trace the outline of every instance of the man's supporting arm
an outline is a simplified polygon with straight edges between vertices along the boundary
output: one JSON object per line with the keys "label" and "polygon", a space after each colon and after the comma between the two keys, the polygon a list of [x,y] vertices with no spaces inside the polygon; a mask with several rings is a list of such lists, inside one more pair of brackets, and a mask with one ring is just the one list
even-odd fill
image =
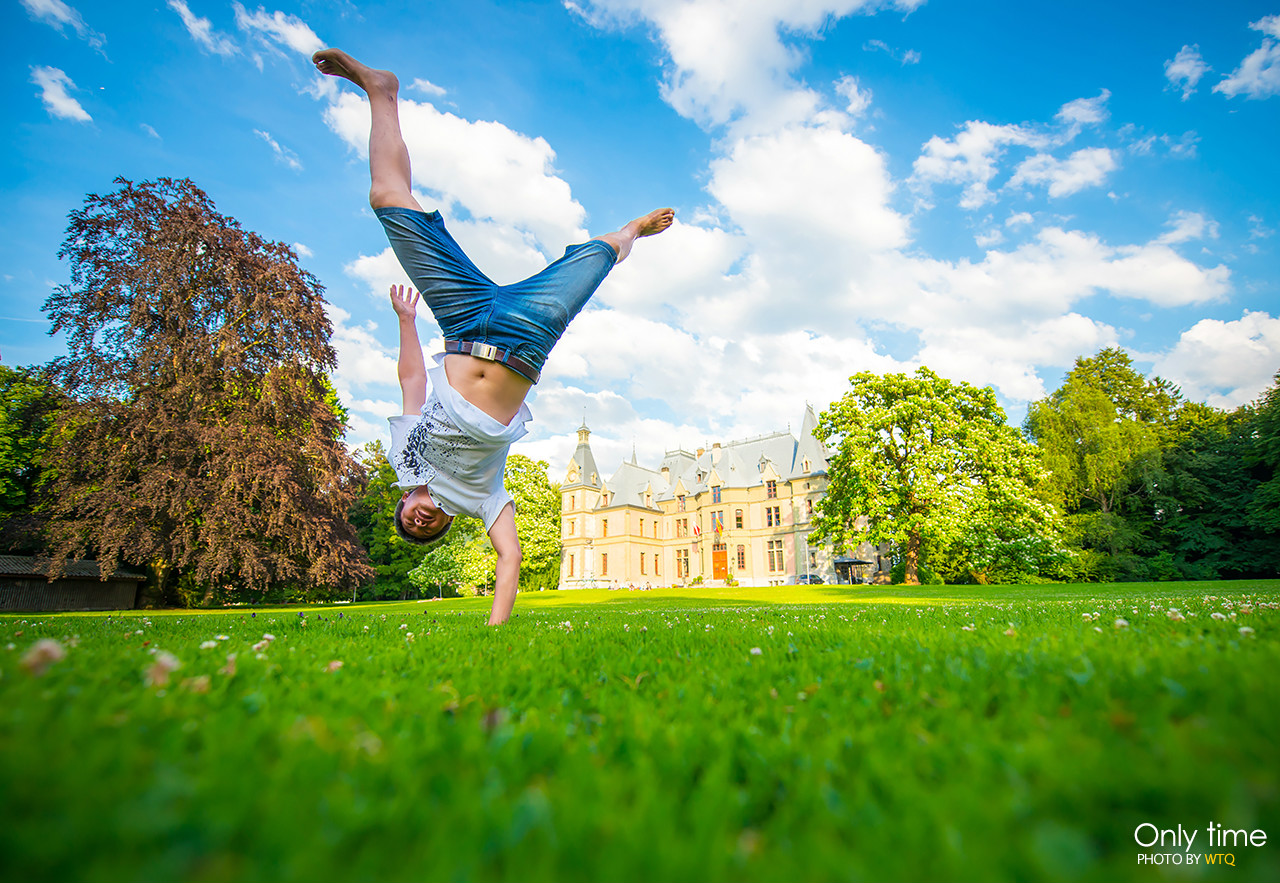
{"label": "man's supporting arm", "polygon": [[508,501],[488,533],[497,556],[495,571],[495,590],[489,625],[497,625],[506,622],[510,616],[516,599],[522,555],[514,518],[514,504]]}
{"label": "man's supporting arm", "polygon": [[399,340],[398,375],[403,401],[403,414],[416,415],[420,413],[425,401],[426,379],[426,368],[416,327],[416,310],[419,294],[411,288],[407,290],[402,286],[392,286],[390,297],[399,322]]}

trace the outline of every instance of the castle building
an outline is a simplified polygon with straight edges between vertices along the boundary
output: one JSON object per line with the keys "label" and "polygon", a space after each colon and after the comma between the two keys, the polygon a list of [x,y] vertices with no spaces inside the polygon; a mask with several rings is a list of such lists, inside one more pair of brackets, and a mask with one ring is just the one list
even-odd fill
{"label": "castle building", "polygon": [[[864,559],[835,559],[827,548],[808,544],[815,508],[827,485],[827,455],[813,433],[818,420],[811,406],[806,407],[798,440],[789,430],[700,449],[693,453],[680,449],[667,451],[656,470],[637,464],[635,454],[607,479],[601,477],[589,443],[590,430],[585,423],[578,429],[578,443],[562,485],[562,541],[561,588],[591,588],[736,583],[746,586],[780,585],[811,580],[832,583],[851,574],[847,566],[838,574],[836,565]],[[878,551],[868,545],[869,563],[880,570]]]}

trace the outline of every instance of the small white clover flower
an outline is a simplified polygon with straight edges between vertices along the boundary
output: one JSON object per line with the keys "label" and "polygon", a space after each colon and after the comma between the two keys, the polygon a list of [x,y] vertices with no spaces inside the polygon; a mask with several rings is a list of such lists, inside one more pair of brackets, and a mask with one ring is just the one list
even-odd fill
{"label": "small white clover flower", "polygon": [[1129,624],[1128,621],[1122,618],[1117,618],[1114,622],[1114,628],[1119,629],[1123,629],[1128,628]]}
{"label": "small white clover flower", "polygon": [[1247,637],[1255,635],[1255,630],[1252,628],[1247,626],[1243,626],[1238,629],[1240,635]]}
{"label": "small white clover flower", "polygon": [[21,658],[20,665],[31,675],[37,677],[42,676],[53,663],[61,661],[66,658],[66,652],[60,643],[52,639],[45,638],[38,641],[27,650]]}
{"label": "small white clover flower", "polygon": [[758,656],[762,655],[762,649],[758,647],[754,647],[749,650],[751,656]]}
{"label": "small white clover flower", "polygon": [[201,649],[212,649],[217,647],[218,643],[215,639],[202,642],[200,646]]}
{"label": "small white clover flower", "polygon": [[1228,618],[1223,614],[1221,612],[1215,611],[1210,614],[1211,618],[1218,621],[1224,621]]}

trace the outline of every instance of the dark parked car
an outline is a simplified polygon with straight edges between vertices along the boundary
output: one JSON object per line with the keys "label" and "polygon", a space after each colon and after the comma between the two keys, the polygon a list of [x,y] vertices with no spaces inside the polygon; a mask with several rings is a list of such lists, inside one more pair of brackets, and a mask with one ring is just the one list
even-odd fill
{"label": "dark parked car", "polygon": [[791,582],[791,584],[813,584],[815,585],[824,584],[824,580],[819,576],[815,574],[813,575],[797,575]]}

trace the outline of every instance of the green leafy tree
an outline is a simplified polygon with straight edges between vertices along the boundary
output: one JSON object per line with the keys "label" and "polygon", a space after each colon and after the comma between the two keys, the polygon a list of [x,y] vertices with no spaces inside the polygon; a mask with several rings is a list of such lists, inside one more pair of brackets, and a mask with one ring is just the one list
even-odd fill
{"label": "green leafy tree", "polygon": [[1149,379],[1135,369],[1131,357],[1123,350],[1117,347],[1101,349],[1095,356],[1078,358],[1067,378],[1068,382],[1075,381],[1100,391],[1113,403],[1120,417],[1136,419],[1149,425],[1169,425],[1173,423],[1182,404],[1181,394],[1174,385],[1160,377]]}
{"label": "green leafy tree", "polygon": [[504,483],[516,502],[515,519],[522,552],[520,590],[552,588],[558,585],[562,547],[560,522],[561,498],[558,486],[551,483],[548,477],[548,464],[544,461],[535,461],[523,455],[511,454],[507,460]]}
{"label": "green leafy tree", "polygon": [[[1264,475],[1258,470],[1257,449],[1261,440],[1256,409],[1244,408],[1228,413],[1200,404],[1186,404],[1182,408],[1170,439],[1163,452],[1161,468],[1149,486],[1146,507],[1151,513],[1143,547],[1145,578],[1215,579],[1272,576],[1280,569],[1280,545],[1274,531],[1254,518],[1260,496],[1265,494]],[[1131,517],[1136,521],[1141,509]]]}
{"label": "green leafy tree", "polygon": [[[1177,388],[1159,377],[1150,380],[1134,368],[1130,356],[1118,348],[1106,348],[1093,357],[1079,357],[1060,388],[1045,399],[1030,405],[1023,427],[1027,437],[1037,443],[1050,476],[1045,486],[1047,496],[1065,513],[1068,540],[1078,551],[1060,575],[1072,580],[1156,579],[1145,559],[1155,555],[1150,533],[1158,507],[1151,494],[1162,474],[1163,450],[1174,440],[1183,403]],[[1162,571],[1165,576],[1177,572],[1166,565]]]}
{"label": "green leafy tree", "polygon": [[1050,475],[1047,485],[1055,503],[1067,511],[1078,511],[1086,502],[1103,515],[1114,512],[1122,499],[1141,490],[1143,470],[1157,464],[1159,459],[1159,437],[1150,426],[1135,418],[1124,416],[1105,392],[1080,379],[1070,379],[1049,398],[1031,405],[1024,426],[1029,437],[1039,446]]}
{"label": "green leafy tree", "polygon": [[188,180],[162,179],[137,185],[119,178],[116,192],[87,196],[83,208],[73,212],[60,255],[70,262],[71,283],[57,287],[44,306],[54,333],[66,333],[68,355],[51,363],[51,374],[70,397],[56,412],[51,436],[50,529],[56,556],[95,554],[109,573],[121,561],[153,568],[164,601],[326,598],[368,578],[371,572],[346,515],[363,484],[363,472],[340,441],[342,429],[325,373],[336,365],[320,283],[300,268],[288,245],[267,241],[217,212],[206,194]]}
{"label": "green leafy tree", "polygon": [[815,435],[836,452],[829,461],[827,494],[817,507],[813,536],[841,548],[857,542],[891,543],[902,562],[905,583],[918,585],[925,556],[934,568],[945,567],[952,577],[1007,580],[1034,573],[1058,559],[1056,510],[1037,497],[1035,489],[1044,476],[1036,450],[1009,426],[992,390],[950,381],[921,366],[913,375],[863,372],[851,377],[851,390],[822,414]]}
{"label": "green leafy tree", "polygon": [[444,539],[431,545],[423,555],[420,549],[421,561],[407,575],[411,585],[422,595],[448,596],[452,595],[473,596],[484,593],[493,580],[494,553],[479,519],[458,515]]}
{"label": "green leafy tree", "polygon": [[1253,409],[1249,425],[1252,443],[1248,461],[1255,471],[1259,484],[1248,507],[1248,524],[1273,536],[1280,531],[1280,372]]}
{"label": "green leafy tree", "polygon": [[21,554],[40,552],[42,517],[37,511],[37,493],[44,471],[41,465],[47,443],[46,435],[52,424],[52,416],[60,401],[60,392],[31,368],[15,369],[0,365],[0,551]]}

